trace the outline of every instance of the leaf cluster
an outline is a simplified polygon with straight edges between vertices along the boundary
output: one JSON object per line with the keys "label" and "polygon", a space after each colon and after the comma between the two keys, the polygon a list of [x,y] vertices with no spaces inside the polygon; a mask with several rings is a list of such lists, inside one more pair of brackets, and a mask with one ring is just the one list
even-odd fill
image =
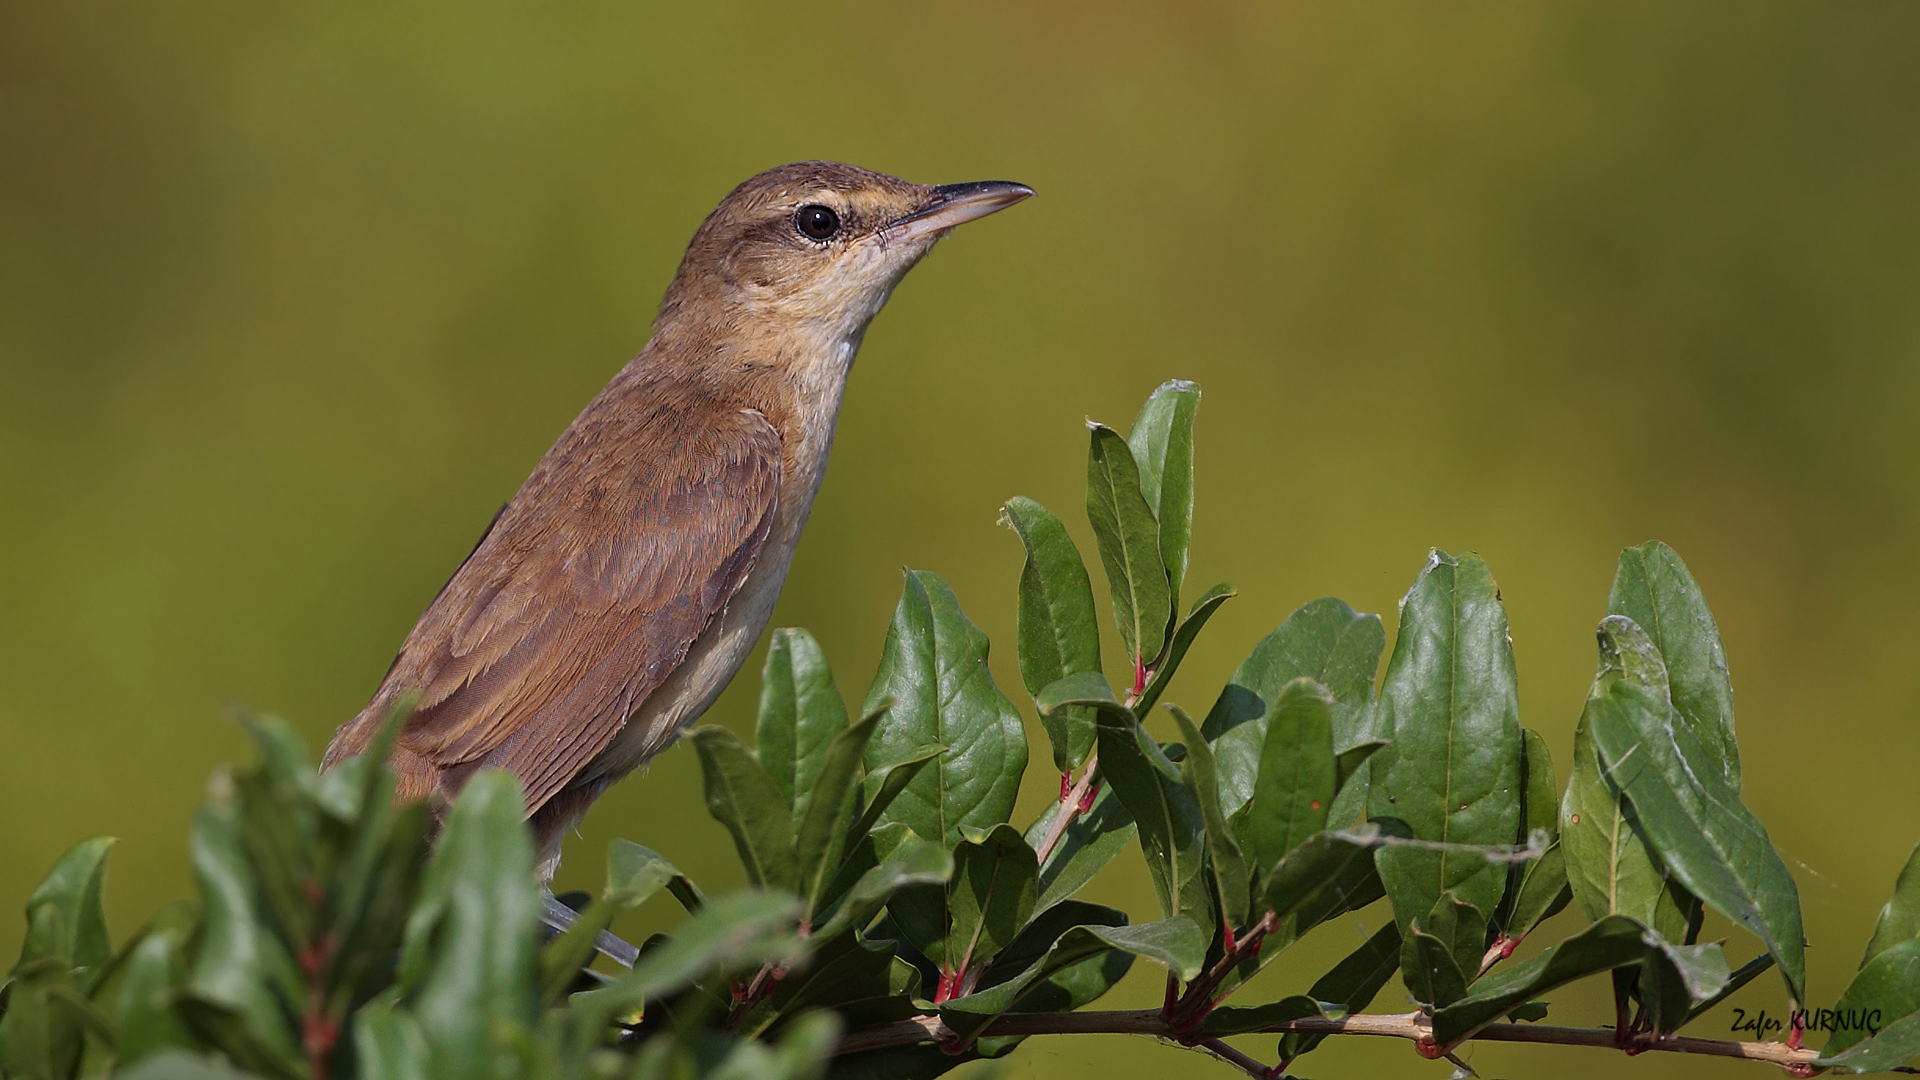
{"label": "leaf cluster", "polygon": [[[1401,603],[1391,650],[1382,620],[1330,597],[1301,606],[1256,645],[1202,714],[1169,697],[1182,662],[1233,588],[1219,584],[1181,606],[1192,534],[1197,386],[1176,380],[1154,391],[1127,433],[1089,424],[1086,511],[1126,666],[1108,678],[1093,577],[1063,521],[1031,498],[1010,499],[1001,516],[1022,544],[1016,649],[1025,702],[1013,701],[991,676],[988,639],[937,574],[910,569],[861,709],[850,711],[818,642],[797,628],[772,633],[752,745],[716,726],[692,731],[708,810],[733,838],[750,888],[711,900],[655,851],[618,840],[600,896],[572,898],[564,932],[546,931],[518,787],[510,775],[479,772],[450,806],[394,805],[384,749],[318,774],[282,724],[251,720],[260,762],[217,777],[191,837],[199,901],[169,907],[116,947],[100,910],[107,839],[76,846],[31,897],[26,947],[0,993],[0,1075],[51,1079],[111,1073],[144,1077],[928,1077],[1017,1046],[1000,1018],[1084,1010],[1144,959],[1163,969],[1168,992],[1149,1032],[1221,1053],[1221,1037],[1280,1031],[1274,1076],[1327,1037],[1287,1025],[1364,1010],[1396,974],[1426,1019],[1436,1057],[1494,1024],[1541,1020],[1557,987],[1605,974],[1615,990],[1614,1041],[1629,1051],[1657,1045],[1771,967],[1796,1007],[1808,1004],[1798,889],[1759,821],[1743,804],[1729,667],[1710,608],[1679,555],[1657,541],[1624,551],[1597,633],[1597,662],[1563,786],[1542,735],[1522,725],[1508,618],[1491,569],[1478,555],[1431,552]],[[1861,1071],[1892,1069],[1920,1052],[1920,851],[1915,851],[1835,1012],[1876,1021],[1834,1030],[1818,1065]],[[1320,925],[1381,902],[1378,929],[1301,995],[1249,1003],[1242,988]],[[1142,920],[1077,896],[1112,860],[1133,849],[1145,860],[1159,910]],[[689,911],[685,924],[628,956],[603,937],[617,915],[666,892]],[[1027,762],[1026,703],[1047,736],[1060,794],[1035,822],[1011,820]],[[1736,970],[1722,941],[1699,941],[1708,909],[1750,934],[1760,951]],[[1568,908],[1578,928],[1517,962],[1515,948]],[[597,951],[633,961],[610,971]]]}

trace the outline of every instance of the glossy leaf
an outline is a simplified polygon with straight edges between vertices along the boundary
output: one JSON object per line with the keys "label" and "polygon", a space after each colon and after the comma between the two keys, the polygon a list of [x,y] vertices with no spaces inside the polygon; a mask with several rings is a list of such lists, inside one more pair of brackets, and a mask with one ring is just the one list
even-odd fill
{"label": "glossy leaf", "polygon": [[[1128,845],[1137,833],[1137,824],[1115,794],[1111,784],[1102,784],[1088,813],[1077,816],[1068,826],[1039,873],[1036,912],[1044,911],[1070,898]],[[1049,832],[1062,804],[1056,799],[1024,835],[1029,845],[1039,845]]]}
{"label": "glossy leaf", "polygon": [[[1837,1015],[1850,1018],[1852,1023],[1839,1023],[1822,1050],[1822,1061],[1832,1058],[1872,1035],[1866,1026],[1869,1020],[1884,1030],[1904,1020],[1920,1016],[1920,937],[1889,945],[1860,968],[1833,1009]],[[1871,1054],[1863,1054],[1871,1063],[1886,1066],[1902,1064],[1906,1058],[1893,1059],[1897,1040],[1888,1040]],[[1918,1043],[1905,1056],[1920,1052]]]}
{"label": "glossy leaf", "polygon": [[1068,709],[1083,709],[1099,718],[1103,716],[1111,722],[1124,726],[1138,721],[1135,712],[1117,699],[1104,677],[1096,672],[1082,672],[1067,676],[1043,688],[1035,697],[1035,708],[1045,718]]}
{"label": "glossy leaf", "polygon": [[696,749],[702,769],[706,804],[711,816],[728,828],[751,885],[793,891],[797,882],[797,866],[794,854],[794,825],[791,801],[782,795],[775,781],[731,731],[712,725],[695,728],[688,737]]}
{"label": "glossy leaf", "polygon": [[875,729],[886,713],[884,708],[867,714],[860,722],[836,734],[820,761],[805,808],[796,823],[794,845],[798,890],[807,906],[805,918],[810,922],[827,898],[826,892],[841,862],[861,787],[863,757]]}
{"label": "glossy leaf", "polygon": [[850,928],[864,927],[898,892],[917,886],[932,887],[945,883],[954,871],[954,861],[951,854],[936,844],[920,840],[916,837],[887,854],[878,864],[863,873],[849,889],[818,934],[825,941]]}
{"label": "glossy leaf", "polygon": [[1688,726],[1672,722],[1670,706],[1644,688],[1623,680],[1588,705],[1594,743],[1610,782],[1628,797],[1648,838],[1661,860],[1690,892],[1760,937],[1778,962],[1793,1001],[1804,1002],[1804,947],[1797,887],[1770,842],[1763,827],[1721,777]]}
{"label": "glossy leaf", "polygon": [[1254,866],[1271,868],[1281,857],[1326,828],[1338,777],[1332,732],[1333,697],[1325,687],[1305,677],[1290,681],[1280,692],[1267,716],[1257,773],[1239,827]]}
{"label": "glossy leaf", "polygon": [[47,957],[59,957],[77,972],[83,990],[92,986],[114,953],[102,906],[102,888],[107,856],[116,841],[111,837],[103,836],[84,841],[67,851],[28,897],[26,908],[31,921],[36,910],[49,905],[58,912],[58,931],[50,940],[31,934],[23,945],[18,968]]}
{"label": "glossy leaf", "polygon": [[1222,583],[1211,588],[1199,597],[1188,614],[1173,631],[1161,661],[1155,668],[1146,686],[1133,705],[1136,715],[1144,715],[1157,703],[1177,672],[1191,646],[1214,613],[1226,600],[1238,595],[1233,586]]}
{"label": "glossy leaf", "polygon": [[942,754],[945,748],[937,744],[929,744],[909,749],[897,757],[877,766],[869,765],[865,780],[866,802],[859,816],[847,830],[848,842],[853,843],[872,832],[889,806],[920,772]]}
{"label": "glossy leaf", "polygon": [[1646,632],[1662,658],[1670,685],[1670,697],[1683,722],[1692,729],[1703,750],[1736,794],[1742,786],[1728,664],[1715,621],[1699,587],[1676,552],[1663,543],[1652,541],[1623,551],[1608,599],[1608,613],[1628,617]]}
{"label": "glossy leaf", "polygon": [[1401,968],[1409,992],[1417,1001],[1434,1006],[1444,1006],[1465,996],[1467,984],[1477,974],[1485,941],[1486,916],[1475,907],[1447,892],[1442,894],[1424,918],[1415,920],[1413,931],[1403,945]]}
{"label": "glossy leaf", "polygon": [[1743,987],[1754,978],[1774,966],[1775,962],[1771,954],[1763,953],[1733,972],[1719,991],[1707,998],[1694,1004],[1687,1018],[1689,1022],[1712,1008]]}
{"label": "glossy leaf", "polygon": [[1515,941],[1523,938],[1542,922],[1567,906],[1572,900],[1572,891],[1568,882],[1565,858],[1560,839],[1556,838],[1549,843],[1542,857],[1527,862],[1522,872],[1513,903],[1508,910],[1504,932]]}
{"label": "glossy leaf", "polygon": [[[1399,968],[1401,940],[1397,924],[1389,922],[1313,984],[1307,995],[1314,1000],[1336,1006],[1347,1015],[1363,1011]],[[1280,1039],[1279,1056],[1288,1062],[1318,1046],[1325,1036],[1316,1034],[1287,1034]]]}
{"label": "glossy leaf", "polygon": [[1139,724],[1102,713],[1099,725],[1098,749],[1102,774],[1135,822],[1163,915],[1194,914],[1210,923],[1204,867],[1206,849],[1204,817],[1199,806],[1180,778],[1179,770]]}
{"label": "glossy leaf", "polygon": [[984,830],[1007,820],[1027,761],[1027,743],[1020,715],[994,683],[987,665],[989,639],[966,618],[947,583],[931,573],[909,570],[864,712],[889,696],[896,702],[866,748],[870,770],[932,743],[946,748],[937,760],[919,772],[883,814],[883,820],[900,821],[920,835],[950,848],[960,843],[962,824]]}
{"label": "glossy leaf", "polygon": [[1182,764],[1182,777],[1187,790],[1201,810],[1216,892],[1226,924],[1235,929],[1249,925],[1249,873],[1247,862],[1221,809],[1218,778],[1212,753],[1190,717],[1176,706],[1170,707],[1186,743],[1187,755]]}
{"label": "glossy leaf", "polygon": [[513,1071],[494,1033],[502,1025],[531,1024],[537,1008],[535,989],[537,926],[540,904],[535,883],[533,842],[525,822],[525,801],[517,778],[509,772],[483,769],[469,780],[455,800],[437,842],[422,890],[446,896],[437,927],[409,930],[431,933],[434,945],[411,1002],[431,1049],[435,1075],[474,1077],[503,1076]]}
{"label": "glossy leaf", "polygon": [[1643,927],[1632,919],[1617,915],[1604,917],[1579,933],[1533,957],[1482,979],[1468,996],[1436,1011],[1432,1037],[1441,1045],[1450,1046],[1521,1005],[1563,984],[1611,969],[1639,963],[1644,958]]}
{"label": "glossy leaf", "polygon": [[1874,931],[1861,962],[1862,967],[1886,949],[1899,942],[1920,937],[1920,846],[1916,846],[1900,873],[1891,896],[1879,914]]}
{"label": "glossy leaf", "polygon": [[1141,473],[1125,442],[1111,428],[1090,423],[1087,509],[1109,585],[1114,615],[1126,651],[1139,667],[1150,664],[1161,654],[1172,618],[1173,596],[1160,548],[1158,523],[1141,490]]}
{"label": "glossy leaf", "polygon": [[1238,667],[1201,726],[1210,742],[1243,723],[1260,720],[1285,686],[1295,678],[1311,678],[1327,688],[1335,697],[1334,728],[1337,749],[1365,740],[1364,721],[1373,697],[1374,683],[1385,641],[1384,629],[1378,616],[1357,614],[1339,599],[1325,598],[1303,605],[1263,640]]}
{"label": "glossy leaf", "polygon": [[789,805],[795,822],[803,817],[813,785],[833,740],[849,727],[848,713],[818,642],[805,629],[779,628],[771,632],[762,677],[758,719],[755,735],[755,755]]}
{"label": "glossy leaf", "polygon": [[976,841],[965,841],[954,850],[954,870],[947,887],[948,926],[943,956],[930,957],[951,971],[962,971],[993,956],[1010,943],[1032,915],[1036,897],[1037,864],[1034,851],[1011,825],[998,825]]}
{"label": "glossy leaf", "polygon": [[[1520,780],[1521,741],[1517,710],[1517,686],[1506,618],[1488,565],[1472,554],[1455,559],[1436,549],[1401,604],[1398,636],[1379,697],[1379,726],[1392,743],[1373,756],[1368,803],[1369,816],[1403,820],[1418,838],[1447,845],[1511,845],[1521,817]],[[1495,909],[1506,886],[1506,868],[1474,852],[1396,844],[1380,849],[1375,861],[1403,933],[1447,891],[1484,913]],[[1477,971],[1478,957],[1462,958],[1462,971]]]}
{"label": "glossy leaf", "polygon": [[[1028,693],[1036,695],[1046,686],[1074,673],[1101,671],[1097,613],[1090,579],[1079,551],[1061,521],[1031,498],[1015,497],[1002,508],[1001,523],[1017,533],[1026,551],[1018,589],[1018,666]],[[1069,708],[1045,719],[1056,769],[1063,772],[1080,767],[1094,744],[1093,718],[1083,710]]]}
{"label": "glossy leaf", "polygon": [[1135,419],[1128,436],[1128,446],[1141,472],[1141,494],[1157,520],[1161,557],[1167,571],[1173,601],[1176,605],[1187,566],[1194,507],[1193,420],[1201,396],[1198,384],[1183,380],[1170,380],[1154,390]]}
{"label": "glossy leaf", "polygon": [[[1571,893],[1589,922],[1611,914],[1624,914],[1656,929],[1666,940],[1683,940],[1697,902],[1678,881],[1673,881],[1649,848],[1631,804],[1607,781],[1591,735],[1589,714],[1584,711],[1575,732],[1572,772],[1562,801],[1560,846]],[[1651,695],[1664,699],[1667,692],[1666,670],[1656,645],[1633,623],[1620,615],[1603,619],[1597,635],[1599,659],[1588,708],[1615,683],[1623,680],[1647,689]]]}

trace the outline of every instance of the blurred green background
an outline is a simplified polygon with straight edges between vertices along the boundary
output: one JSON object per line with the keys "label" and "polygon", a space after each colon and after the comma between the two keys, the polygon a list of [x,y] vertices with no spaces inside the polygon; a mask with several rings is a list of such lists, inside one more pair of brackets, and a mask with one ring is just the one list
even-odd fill
{"label": "blurred green background", "polygon": [[[993,637],[998,681],[1024,704],[1010,649],[1020,544],[994,521],[1005,497],[1027,493],[1058,510],[1083,538],[1084,417],[1125,425],[1149,389],[1173,375],[1201,381],[1200,500],[1189,594],[1223,578],[1239,584],[1171,696],[1200,709],[1252,643],[1300,602],[1331,593],[1388,619],[1431,545],[1482,552],[1500,575],[1522,675],[1523,715],[1566,763],[1617,550],[1655,536],[1680,549],[1714,602],[1734,668],[1748,797],[1798,876],[1807,913],[1814,1005],[1832,1004],[1920,827],[1920,579],[1913,562],[1920,531],[1920,10],[1904,4],[702,4],[11,3],[0,9],[0,956],[17,947],[23,897],[60,851],[91,833],[118,835],[108,899],[118,933],[190,886],[184,830],[210,768],[251,752],[220,708],[229,701],[290,716],[316,747],[366,700],[412,621],[559,430],[635,350],[694,225],[736,181],[785,160],[836,158],[927,182],[1017,178],[1042,197],[956,234],[910,277],[872,329],[851,384],[832,468],[776,619],[818,633],[850,698],[865,690],[906,564],[940,571]],[[711,889],[741,880],[729,842],[702,810],[694,756],[678,748],[599,802],[559,881],[591,887],[611,835],[656,846]],[[1003,1076],[1104,1078],[1229,1070],[1138,1039],[1032,1040]],[[1625,1075],[1611,1054],[1483,1045],[1471,1059],[1487,1074]],[[1387,915],[1379,908],[1317,934],[1266,985],[1297,991]],[[1349,1038],[1317,1053],[1314,1076],[1421,1069],[1404,1046]],[[1633,1076],[1756,1075],[1755,1066],[1648,1055]],[[1146,875],[1126,858],[1094,896],[1150,915]],[[1604,987],[1555,995],[1559,1023],[1603,1022]],[[709,716],[745,731],[758,680],[742,679]],[[1158,977],[1143,968],[1111,1001],[1157,1003]],[[1020,822],[1055,788],[1038,750]],[[1735,1002],[1783,1011],[1781,984],[1769,975]],[[672,915],[649,910],[623,930],[646,934]],[[1723,1011],[1697,1031],[1726,1037]]]}

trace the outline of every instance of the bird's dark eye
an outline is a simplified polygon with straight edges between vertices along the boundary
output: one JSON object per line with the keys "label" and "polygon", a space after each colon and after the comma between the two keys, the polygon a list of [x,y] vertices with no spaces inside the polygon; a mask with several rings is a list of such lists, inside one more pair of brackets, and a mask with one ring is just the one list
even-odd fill
{"label": "bird's dark eye", "polygon": [[832,237],[840,228],[840,219],[834,210],[824,205],[810,204],[800,208],[796,213],[795,224],[799,231],[804,235],[815,240],[823,241]]}

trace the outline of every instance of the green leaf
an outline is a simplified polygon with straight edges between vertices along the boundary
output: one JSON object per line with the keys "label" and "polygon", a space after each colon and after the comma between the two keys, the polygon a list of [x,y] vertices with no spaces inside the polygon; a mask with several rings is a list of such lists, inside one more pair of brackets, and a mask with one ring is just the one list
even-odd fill
{"label": "green leaf", "polygon": [[1647,1020],[1655,1032],[1664,1035],[1676,1032],[1693,1017],[1695,1005],[1714,999],[1730,979],[1729,967],[1721,944],[1675,945],[1650,928],[1643,933],[1645,952],[1638,984],[1639,996]]}
{"label": "green leaf", "polygon": [[1032,915],[1036,897],[1037,864],[1035,854],[1017,830],[1003,823],[975,841],[964,842],[954,851],[954,871],[947,885],[948,926],[943,956],[930,957],[950,971],[963,971],[990,958],[1010,943]]}
{"label": "green leaf", "polygon": [[1276,1026],[1308,1017],[1318,1017],[1323,1015],[1318,1002],[1312,996],[1293,995],[1277,1001],[1253,1007],[1227,1007],[1217,1008],[1208,1013],[1201,1024],[1201,1033],[1215,1038],[1268,1030]]}
{"label": "green leaf", "polygon": [[1522,939],[1543,921],[1562,910],[1572,899],[1561,841],[1557,838],[1550,842],[1541,858],[1525,863],[1503,932],[1514,941]]}
{"label": "green leaf", "polygon": [[946,882],[954,871],[954,860],[950,853],[933,843],[914,839],[896,848],[874,867],[864,872],[847,892],[816,936],[828,940],[849,928],[864,927],[899,891],[916,886],[936,886]]}
{"label": "green leaf", "polygon": [[984,829],[1007,821],[1027,760],[1027,743],[1020,715],[994,683],[987,664],[989,639],[966,618],[948,585],[931,572],[909,571],[864,712],[889,696],[897,702],[868,745],[867,760],[870,770],[930,743],[947,747],[934,764],[920,771],[884,814],[882,819],[902,822],[919,834],[950,849],[961,841],[961,825]]}
{"label": "green leaf", "polygon": [[1241,724],[1260,720],[1285,686],[1296,678],[1308,677],[1328,688],[1335,698],[1334,723],[1336,747],[1344,748],[1365,740],[1364,722],[1373,698],[1374,683],[1386,637],[1379,616],[1357,614],[1339,599],[1325,598],[1301,606],[1256,646],[1235,672],[1201,726],[1210,743]]}
{"label": "green leaf", "polygon": [[58,932],[52,941],[30,935],[24,944],[16,971],[32,962],[49,957],[60,957],[69,967],[81,969],[79,979],[82,988],[90,990],[114,953],[102,906],[101,894],[107,856],[116,839],[102,835],[83,842],[68,850],[28,897],[27,910],[31,922],[34,911],[51,905],[58,913]]}
{"label": "green leaf", "polygon": [[1138,826],[1142,847],[1163,915],[1170,916],[1186,913],[1209,920],[1206,882],[1203,873],[1206,849],[1204,817],[1197,802],[1181,781],[1179,771],[1155,742],[1130,717],[1123,721],[1104,712],[1099,719],[1098,745],[1101,773]]}
{"label": "green leaf", "polygon": [[1527,960],[1481,980],[1472,994],[1440,1009],[1434,1014],[1433,1037],[1441,1046],[1451,1046],[1518,1006],[1566,983],[1611,969],[1640,963],[1644,956],[1643,926],[1629,917],[1606,916],[1577,934]]}
{"label": "green leaf", "polygon": [[[1399,968],[1401,941],[1397,924],[1389,922],[1313,984],[1307,995],[1316,1001],[1332,1004],[1348,1015],[1363,1011]],[[1285,1063],[1319,1046],[1325,1035],[1296,1033],[1282,1036],[1278,1054]]]}
{"label": "green leaf", "polygon": [[1920,937],[1920,846],[1916,846],[1898,877],[1893,892],[1879,914],[1874,931],[1861,962],[1862,968],[1875,957],[1896,943]]}
{"label": "green leaf", "polygon": [[1804,948],[1797,888],[1760,824],[1716,770],[1690,728],[1674,721],[1668,704],[1640,686],[1622,680],[1588,705],[1594,743],[1610,782],[1629,799],[1655,852],[1690,892],[1760,937],[1778,962],[1794,1003],[1804,1002]]}
{"label": "green leaf", "polygon": [[1087,510],[1109,584],[1115,619],[1127,652],[1138,673],[1160,656],[1172,618],[1173,596],[1159,544],[1159,525],[1141,490],[1141,473],[1125,442],[1110,428],[1090,422]]}
{"label": "green leaf", "polygon": [[1279,693],[1266,719],[1257,775],[1244,801],[1244,817],[1240,826],[1253,865],[1261,871],[1272,867],[1278,860],[1326,827],[1338,777],[1331,725],[1334,700],[1326,688],[1306,677],[1291,680]]}
{"label": "green leaf", "polygon": [[[1880,1014],[1876,1021],[1882,1030],[1900,1020],[1920,1013],[1920,937],[1889,945],[1860,968],[1834,1007],[1835,1015],[1854,1019],[1854,1023],[1838,1023],[1822,1050],[1822,1060],[1831,1058],[1869,1036],[1867,1021],[1876,1011]],[[1905,1061],[1904,1057],[1897,1061],[1888,1059],[1883,1064],[1895,1065]],[[1906,1056],[1920,1051],[1918,1046]]]}
{"label": "green leaf", "polygon": [[1477,977],[1485,946],[1487,918],[1480,910],[1465,902],[1449,891],[1442,894],[1424,918],[1415,920],[1413,935],[1403,948],[1401,965],[1410,993],[1421,1002],[1441,1007],[1465,996],[1467,983]]}
{"label": "green leaf", "polygon": [[[1369,816],[1400,818],[1419,839],[1450,846],[1393,845],[1379,850],[1375,861],[1403,933],[1447,891],[1482,912],[1494,911],[1506,887],[1506,868],[1475,852],[1458,851],[1450,845],[1511,845],[1520,825],[1520,739],[1516,680],[1506,617],[1490,569],[1474,554],[1455,559],[1436,549],[1402,602],[1399,632],[1379,697],[1379,727],[1394,741],[1373,757],[1368,804]],[[1478,971],[1479,956],[1456,956],[1462,971]]]}
{"label": "green leaf", "polygon": [[1352,886],[1355,870],[1363,871],[1376,856],[1373,847],[1382,834],[1381,823],[1368,823],[1355,830],[1322,832],[1308,838],[1278,861],[1266,875],[1265,884],[1257,910],[1274,912],[1282,922],[1297,912],[1315,912],[1333,907]]}
{"label": "green leaf", "polygon": [[808,799],[832,741],[849,727],[848,713],[819,644],[806,629],[782,628],[772,631],[763,672],[754,753],[790,807],[794,821],[804,817]]}
{"label": "green leaf", "polygon": [[795,832],[794,851],[800,893],[807,904],[804,919],[810,923],[828,899],[827,890],[840,864],[855,816],[855,801],[860,792],[863,757],[873,732],[886,713],[884,708],[868,713],[859,723],[837,734],[823,754]]}
{"label": "green leaf", "polygon": [[[1561,806],[1561,845],[1565,871],[1573,897],[1590,922],[1611,914],[1624,914],[1656,929],[1666,940],[1682,940],[1699,902],[1671,877],[1650,850],[1630,803],[1607,781],[1591,736],[1589,715],[1584,711],[1575,732],[1572,772]],[[1603,618],[1597,636],[1600,657],[1587,709],[1616,682],[1627,680],[1664,699],[1667,692],[1667,675],[1657,647],[1635,624],[1621,615]]]}
{"label": "green leaf", "polygon": [[411,1006],[431,1049],[435,1075],[471,1077],[507,1076],[514,1072],[510,1053],[494,1037],[500,1026],[530,1025],[535,1015],[539,900],[534,873],[534,855],[520,783],[510,771],[486,769],[473,774],[453,803],[426,874],[423,893],[444,896],[444,905],[432,928],[409,926],[411,934],[431,933],[431,947]]}
{"label": "green leaf", "polygon": [[725,826],[732,836],[751,885],[793,891],[797,881],[791,801],[783,796],[773,778],[729,730],[709,725],[695,728],[688,737],[697,751],[702,768],[706,803],[710,815]]}
{"label": "green leaf", "polygon": [[431,1053],[425,1034],[414,1017],[385,1004],[371,1004],[354,1013],[353,1036],[360,1080],[433,1080]]}
{"label": "green leaf", "polygon": [[1190,717],[1176,706],[1169,706],[1185,739],[1188,753],[1182,765],[1183,781],[1187,790],[1201,810],[1217,894],[1226,924],[1233,928],[1248,927],[1249,877],[1247,862],[1221,809],[1219,786],[1213,755]]}
{"label": "green leaf", "polygon": [[1233,586],[1223,583],[1211,588],[1196,600],[1191,610],[1174,631],[1167,645],[1164,658],[1156,665],[1146,686],[1133,705],[1136,715],[1145,715],[1163,694],[1198,635],[1222,603],[1238,594]]}
{"label": "green leaf", "polygon": [[1200,396],[1199,385],[1185,380],[1169,380],[1154,391],[1137,415],[1128,437],[1129,450],[1139,466],[1141,494],[1157,520],[1160,551],[1170,585],[1170,596],[1175,602],[1187,568],[1194,506],[1194,479],[1192,427]]}
{"label": "green leaf", "polygon": [[691,912],[702,905],[704,899],[690,880],[670,862],[656,851],[623,839],[614,839],[608,849],[606,882],[602,897],[605,902],[623,908],[638,907],[664,886]]}
{"label": "green leaf", "polygon": [[1138,722],[1135,712],[1116,698],[1105,677],[1097,672],[1082,672],[1066,676],[1043,688],[1035,697],[1035,708],[1043,717],[1050,717],[1064,710],[1081,709],[1098,718],[1103,716],[1114,723],[1124,725]]}
{"label": "green leaf", "polygon": [[922,770],[942,754],[945,748],[937,744],[928,744],[907,750],[900,756],[878,766],[869,765],[865,783],[869,796],[860,815],[847,830],[848,843],[854,843],[872,832],[886,810]]}
{"label": "green leaf", "polygon": [[1541,920],[1562,907],[1572,898],[1567,884],[1564,854],[1558,847],[1559,820],[1558,791],[1550,751],[1541,735],[1532,729],[1523,729],[1522,783],[1524,792],[1523,813],[1518,843],[1530,843],[1535,830],[1545,834],[1548,842],[1545,855],[1510,867],[1508,889],[1495,916],[1495,923],[1501,934],[1518,942]]}
{"label": "green leaf", "polygon": [[272,1061],[292,1062],[297,1056],[293,1033],[288,1028],[275,990],[293,981],[293,962],[278,939],[270,932],[256,903],[256,881],[241,844],[239,809],[216,778],[214,795],[198,810],[190,841],[191,857],[200,888],[204,913],[197,955],[188,984],[193,995],[233,1014],[235,1025]]}
{"label": "green leaf", "polygon": [[[1018,632],[1018,666],[1030,695],[1070,674],[1101,671],[1097,615],[1090,579],[1079,551],[1060,520],[1032,499],[1016,497],[1003,506],[1000,523],[1016,532],[1024,545],[1026,556],[1019,583]],[[1093,717],[1083,710],[1068,709],[1048,718],[1045,726],[1052,746],[1055,768],[1065,773],[1082,765],[1094,742]]]}
{"label": "green leaf", "polygon": [[[1068,826],[1039,873],[1036,912],[1044,911],[1070,898],[1126,847],[1137,833],[1137,825],[1113,791],[1110,783],[1101,786],[1089,811],[1076,817]],[[1056,799],[1024,835],[1028,843],[1037,847],[1049,833],[1062,804]]]}
{"label": "green leaf", "polygon": [[118,1034],[117,1063],[123,1066],[169,1049],[195,1049],[199,1046],[172,1007],[172,995],[185,981],[183,947],[191,929],[183,926],[176,931],[158,930],[147,934],[132,951],[115,1003],[115,1027]]}
{"label": "green leaf", "polygon": [[1841,1066],[1860,1073],[1889,1071],[1920,1054],[1920,1013],[1914,1013],[1901,1018],[1888,1025],[1866,1040],[1853,1044],[1849,1050],[1835,1054],[1824,1052],[1813,1064],[1818,1068]]}
{"label": "green leaf", "polygon": [[1703,595],[1679,555],[1663,543],[1652,541],[1623,551],[1608,600],[1608,613],[1629,617],[1648,634],[1662,658],[1669,678],[1671,702],[1735,794],[1740,790],[1741,778],[1728,665],[1715,621]]}
{"label": "green leaf", "polygon": [[1754,978],[1774,966],[1775,961],[1771,954],[1763,953],[1734,972],[1717,993],[1693,1005],[1687,1018],[1688,1023],[1709,1010],[1746,985]]}
{"label": "green leaf", "polygon": [[788,968],[797,967],[806,955],[804,943],[791,931],[800,909],[796,898],[774,891],[747,891],[714,898],[686,920],[665,943],[645,951],[629,973],[611,986],[574,995],[569,1001],[576,1037],[597,1046],[614,1017],[682,990],[712,975],[723,976],[773,960]]}
{"label": "green leaf", "polygon": [[1205,959],[1209,936],[1199,923],[1184,915],[1152,923],[1119,927],[1078,925],[1068,930],[1025,972],[991,988],[944,1003],[939,1011],[944,1022],[963,1038],[969,1038],[1020,1000],[1031,986],[1057,972],[1114,948],[1159,962],[1184,981],[1199,974]]}

